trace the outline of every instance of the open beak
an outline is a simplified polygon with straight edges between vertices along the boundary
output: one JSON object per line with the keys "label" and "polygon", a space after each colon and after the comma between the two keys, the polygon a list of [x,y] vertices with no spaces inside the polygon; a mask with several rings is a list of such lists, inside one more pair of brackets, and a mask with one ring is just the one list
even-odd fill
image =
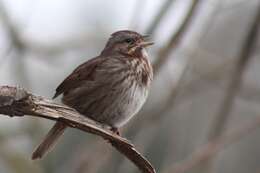
{"label": "open beak", "polygon": [[143,35],[142,37],[144,41],[143,40],[140,44],[139,42],[139,46],[143,47],[147,47],[152,45],[155,43],[147,40],[149,40],[149,35]]}

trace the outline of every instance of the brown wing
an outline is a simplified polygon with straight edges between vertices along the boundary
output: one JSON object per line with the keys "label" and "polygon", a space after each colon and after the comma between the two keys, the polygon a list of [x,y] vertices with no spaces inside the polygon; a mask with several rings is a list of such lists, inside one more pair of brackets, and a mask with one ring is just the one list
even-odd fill
{"label": "brown wing", "polygon": [[77,87],[83,81],[89,80],[93,80],[92,75],[93,77],[93,73],[100,63],[102,63],[105,59],[104,57],[98,56],[82,64],[75,69],[60,85],[56,88],[56,92],[53,98],[53,99],[60,95],[61,94],[66,92],[72,89]]}

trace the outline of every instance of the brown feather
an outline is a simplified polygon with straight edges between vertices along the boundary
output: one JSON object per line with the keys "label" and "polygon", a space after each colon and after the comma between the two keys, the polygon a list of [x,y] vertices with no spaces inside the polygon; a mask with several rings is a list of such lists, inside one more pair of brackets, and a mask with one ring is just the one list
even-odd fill
{"label": "brown feather", "polygon": [[66,125],[64,123],[60,122],[56,122],[55,124],[46,136],[43,141],[37,148],[33,153],[32,156],[32,160],[39,159],[43,157],[56,143],[59,138],[64,132],[66,128]]}
{"label": "brown feather", "polygon": [[80,83],[85,81],[88,80],[90,81],[93,80],[93,76],[92,78],[93,73],[98,66],[99,65],[105,60],[105,57],[103,56],[99,56],[94,58],[93,58],[77,67],[60,85],[56,88],[56,92],[53,98],[53,99],[59,96],[60,94],[65,93],[70,90],[74,88],[77,88],[77,86],[80,86]]}

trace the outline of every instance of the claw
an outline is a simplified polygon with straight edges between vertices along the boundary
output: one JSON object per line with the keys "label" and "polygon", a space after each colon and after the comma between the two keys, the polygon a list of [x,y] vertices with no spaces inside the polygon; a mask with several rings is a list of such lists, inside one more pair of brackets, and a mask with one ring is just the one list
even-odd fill
{"label": "claw", "polygon": [[114,127],[111,127],[110,131],[111,129],[111,131],[119,136],[121,136],[119,131],[118,128]]}

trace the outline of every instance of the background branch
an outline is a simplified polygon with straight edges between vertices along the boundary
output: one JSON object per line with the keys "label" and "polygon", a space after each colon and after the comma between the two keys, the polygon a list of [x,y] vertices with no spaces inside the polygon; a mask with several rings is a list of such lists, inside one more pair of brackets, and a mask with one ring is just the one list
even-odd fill
{"label": "background branch", "polygon": [[243,44],[238,54],[239,57],[236,65],[232,74],[230,78],[230,82],[226,91],[226,94],[223,101],[221,105],[220,111],[213,122],[212,129],[210,132],[209,137],[210,139],[215,137],[219,135],[221,133],[227,119],[230,114],[234,99],[240,88],[242,82],[242,78],[248,63],[251,57],[252,52],[257,39],[257,34],[260,17],[260,3],[258,9],[251,26]]}
{"label": "background branch", "polygon": [[153,35],[154,33],[154,32],[159,25],[159,23],[160,23],[162,19],[169,10],[174,2],[176,1],[174,0],[167,0],[162,6],[156,15],[153,19],[151,23],[147,28],[147,31],[145,33],[149,35]]}
{"label": "background branch", "polygon": [[190,7],[182,23],[179,27],[177,31],[174,33],[170,39],[169,43],[159,51],[158,56],[153,65],[154,69],[154,73],[156,76],[158,72],[162,66],[167,60],[170,56],[170,53],[178,46],[181,39],[186,33],[190,25],[195,13],[197,8],[200,1],[201,0],[193,0],[191,3]]}
{"label": "background branch", "polygon": [[258,128],[260,127],[260,118],[258,118],[240,128],[237,129],[232,132],[214,139],[214,140],[210,141],[206,144],[192,153],[188,158],[183,161],[177,163],[170,167],[165,171],[163,172],[170,173],[182,173],[186,172],[190,170],[196,166],[214,156],[219,152],[225,148],[247,136],[248,134],[253,132]]}
{"label": "background branch", "polygon": [[[222,134],[225,127],[227,123],[228,118],[230,117],[233,106],[236,96],[240,89],[242,82],[243,74],[244,74],[249,61],[253,52],[253,49],[256,43],[257,39],[257,35],[260,17],[260,2],[257,8],[255,16],[253,18],[252,23],[247,34],[239,52],[238,53],[238,60],[236,64],[230,77],[230,82],[227,87],[225,95],[222,102],[221,103],[219,111],[216,116],[213,120],[212,122],[213,122],[209,131],[208,140],[213,140]],[[208,156],[208,160],[206,164],[203,166],[205,170],[205,172],[209,172],[211,168],[211,160]]]}
{"label": "background branch", "polygon": [[18,74],[20,75],[15,75],[16,79],[19,83],[23,83],[26,88],[30,88],[30,80],[28,79],[28,75],[26,71],[26,64],[24,61],[25,55],[27,51],[27,47],[25,43],[23,41],[20,36],[20,32],[18,28],[19,27],[14,26],[8,14],[3,2],[1,0],[0,2],[0,20],[5,28],[7,32],[8,37],[10,40],[9,46],[8,47],[5,51],[3,55],[4,55],[6,59],[10,53],[13,53],[15,60],[13,63],[14,68],[10,68],[12,69],[14,74]]}
{"label": "background branch", "polygon": [[56,121],[61,121],[70,127],[79,129],[83,131],[88,132],[100,136],[111,143],[117,150],[123,154],[129,159],[141,170],[145,173],[155,173],[155,170],[152,166],[134,147],[131,143],[125,139],[113,133],[108,130],[102,125],[94,121],[83,116],[78,113],[73,109],[64,105],[58,104],[39,96],[32,95],[23,89],[15,87],[5,86],[0,86],[0,114],[10,115],[10,117],[15,116],[22,116],[26,115],[45,118]]}
{"label": "background branch", "polygon": [[250,123],[246,125],[242,128],[238,129],[232,133],[226,135],[222,135],[228,119],[232,110],[232,107],[236,97],[240,89],[244,72],[251,57],[252,57],[253,49],[257,40],[258,31],[259,27],[260,13],[260,4],[259,4],[255,15],[246,37],[241,47],[240,51],[238,55],[238,59],[231,75],[229,84],[226,91],[225,97],[223,98],[223,102],[221,102],[220,110],[214,119],[210,131],[208,138],[209,142],[188,156],[188,158],[183,161],[176,164],[171,168],[167,169],[166,173],[167,172],[178,173],[182,173],[186,172],[203,163],[203,167],[205,172],[210,172],[211,170],[212,157],[214,156],[225,147],[236,142],[260,126],[260,119],[258,118]]}

